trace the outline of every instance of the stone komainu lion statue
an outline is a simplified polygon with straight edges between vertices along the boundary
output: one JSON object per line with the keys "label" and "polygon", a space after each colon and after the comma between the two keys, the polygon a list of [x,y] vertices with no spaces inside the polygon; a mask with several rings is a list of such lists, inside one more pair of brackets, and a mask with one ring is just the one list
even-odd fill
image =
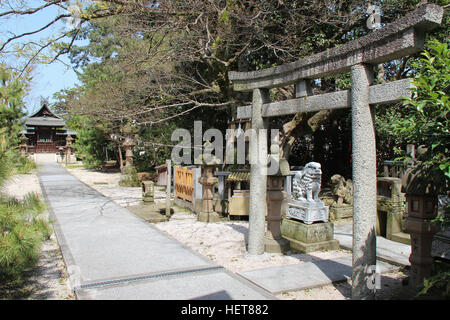
{"label": "stone komainu lion statue", "polygon": [[353,202],[353,188],[352,181],[349,179],[347,180],[339,174],[336,174],[331,177],[331,184],[332,192],[334,199],[336,205],[340,205],[347,204],[351,205]]}
{"label": "stone komainu lion statue", "polygon": [[314,162],[310,162],[305,165],[302,171],[297,171],[293,179],[293,190],[292,194],[294,199],[301,200],[305,200],[311,202],[316,202],[320,201],[319,196],[318,198],[321,187],[321,178],[322,172],[320,163]]}

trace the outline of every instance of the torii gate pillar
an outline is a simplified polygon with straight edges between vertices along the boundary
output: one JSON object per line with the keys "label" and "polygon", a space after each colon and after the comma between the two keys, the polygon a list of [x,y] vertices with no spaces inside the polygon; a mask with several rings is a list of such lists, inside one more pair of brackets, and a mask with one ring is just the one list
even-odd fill
{"label": "torii gate pillar", "polygon": [[354,189],[353,246],[352,296],[361,299],[373,299],[375,295],[375,285],[366,285],[367,273],[372,270],[375,272],[376,264],[376,212],[377,208],[376,195],[376,151],[375,130],[372,110],[369,104],[369,87],[373,80],[371,66],[360,64],[351,67],[351,77],[352,87],[350,95],[352,114],[352,174]]}

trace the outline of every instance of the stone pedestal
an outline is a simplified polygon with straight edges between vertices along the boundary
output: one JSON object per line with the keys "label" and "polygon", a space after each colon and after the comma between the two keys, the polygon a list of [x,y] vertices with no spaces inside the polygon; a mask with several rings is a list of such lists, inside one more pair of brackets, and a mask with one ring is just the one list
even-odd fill
{"label": "stone pedestal", "polygon": [[289,241],[291,250],[306,253],[317,251],[332,250],[337,250],[339,247],[339,243],[337,240],[333,239],[334,227],[333,223],[329,222],[320,222],[312,224],[306,224],[300,221],[295,221],[287,218],[283,218],[281,226],[281,233],[284,238]]}
{"label": "stone pedestal", "polygon": [[220,222],[220,215],[217,213],[213,211],[211,212],[199,212],[197,216],[197,221],[204,222],[210,222],[215,223]]}
{"label": "stone pedestal", "polygon": [[284,186],[285,176],[279,175],[281,176],[268,176],[267,202],[268,214],[266,218],[267,222],[267,228],[264,241],[265,252],[277,253],[286,252],[289,248],[289,243],[286,239],[282,238],[280,225],[282,214],[282,205],[287,196],[284,190]]}
{"label": "stone pedestal", "polygon": [[304,200],[289,200],[286,216],[288,218],[294,219],[302,221],[306,224],[311,224],[318,221],[327,222],[329,219],[329,214],[328,207],[324,205],[323,201],[313,201],[315,202]]}
{"label": "stone pedestal", "polygon": [[427,278],[431,275],[433,260],[431,253],[432,240],[435,233],[439,230],[438,226],[420,218],[407,217],[405,223],[405,228],[410,233],[411,239],[411,253],[409,260],[411,263],[411,268],[409,282],[410,287],[415,289],[422,285],[425,278]]}
{"label": "stone pedestal", "polygon": [[123,187],[139,187],[140,185],[139,180],[138,182],[137,172],[134,166],[125,166],[122,170],[120,178],[119,185]]}
{"label": "stone pedestal", "polygon": [[333,239],[334,235],[333,233],[334,229],[333,223],[329,222],[329,207],[324,204],[319,198],[319,194],[321,186],[321,177],[322,173],[320,164],[315,162],[308,162],[302,170],[295,173],[293,181],[293,199],[288,202],[286,212],[286,217],[282,220],[281,231],[283,238],[289,240],[291,250],[306,253],[316,251],[331,250],[335,250],[339,248],[339,242]]}

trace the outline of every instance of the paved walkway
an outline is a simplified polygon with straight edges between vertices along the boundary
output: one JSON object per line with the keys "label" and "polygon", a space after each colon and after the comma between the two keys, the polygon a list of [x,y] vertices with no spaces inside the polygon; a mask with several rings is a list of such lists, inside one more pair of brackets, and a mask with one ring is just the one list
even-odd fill
{"label": "paved walkway", "polygon": [[39,180],[53,220],[56,234],[78,299],[201,299],[275,299],[271,294],[242,277],[228,271],[186,247],[179,242],[163,233],[77,179],[56,163],[43,162],[39,164]]}
{"label": "paved walkway", "polygon": [[[351,276],[351,255],[343,258],[276,267],[271,267],[234,274],[193,251],[96,191],[73,176],[57,163],[40,163],[39,179],[53,219],[55,230],[78,299],[233,299],[276,299],[271,294],[317,287],[345,280]],[[400,265],[409,265],[410,246],[377,237],[377,258]],[[335,238],[339,240],[341,247],[351,249],[352,235],[352,225],[335,226]],[[381,273],[394,270],[398,268],[378,260]]]}

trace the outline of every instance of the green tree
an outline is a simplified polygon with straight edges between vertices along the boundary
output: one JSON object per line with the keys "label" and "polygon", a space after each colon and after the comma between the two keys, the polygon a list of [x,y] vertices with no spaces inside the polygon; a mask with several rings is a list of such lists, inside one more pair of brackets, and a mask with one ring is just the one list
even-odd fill
{"label": "green tree", "polygon": [[403,105],[405,108],[402,113],[396,113],[392,119],[391,126],[393,133],[401,139],[410,143],[427,147],[427,152],[419,154],[419,158],[425,166],[429,167],[433,170],[439,170],[448,179],[450,179],[450,162],[449,158],[450,142],[450,106],[449,102],[450,84],[450,52],[448,48],[448,43],[442,43],[436,40],[432,40],[427,43],[427,49],[421,53],[422,58],[412,64],[416,68],[417,72],[413,82],[415,86],[413,93],[413,97],[405,97]]}
{"label": "green tree", "polygon": [[5,140],[7,136],[10,146],[13,146],[19,142],[19,133],[22,128],[23,123],[22,123],[21,119],[25,114],[24,109],[23,97],[25,93],[26,80],[18,76],[10,70],[4,65],[0,65],[0,127],[5,129],[3,133]]}
{"label": "green tree", "polygon": [[101,129],[93,125],[88,124],[89,121],[86,121],[86,126],[80,127],[77,130],[77,139],[74,145],[75,151],[76,149],[77,156],[81,158],[84,164],[91,168],[95,168],[99,167],[105,163],[106,158],[105,147],[107,147],[109,142],[106,137],[105,132]]}

